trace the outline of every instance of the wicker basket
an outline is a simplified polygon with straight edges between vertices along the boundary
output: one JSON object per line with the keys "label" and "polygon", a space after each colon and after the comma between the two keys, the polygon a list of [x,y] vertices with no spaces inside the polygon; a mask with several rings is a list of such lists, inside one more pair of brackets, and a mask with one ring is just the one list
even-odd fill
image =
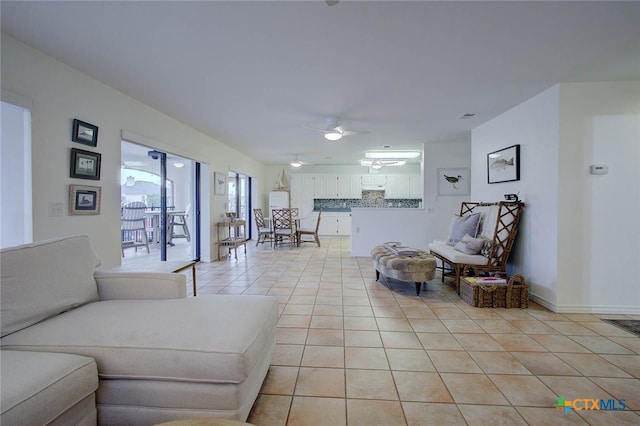
{"label": "wicker basket", "polygon": [[528,308],[528,287],[523,276],[519,274],[515,274],[509,279],[509,283],[507,287],[506,298],[506,308],[521,308],[523,309]]}
{"label": "wicker basket", "polygon": [[519,274],[517,274],[509,278],[507,285],[493,284],[478,284],[475,277],[462,277],[460,284],[460,297],[467,303],[472,306],[479,307],[508,308],[528,308],[528,288],[523,276]]}

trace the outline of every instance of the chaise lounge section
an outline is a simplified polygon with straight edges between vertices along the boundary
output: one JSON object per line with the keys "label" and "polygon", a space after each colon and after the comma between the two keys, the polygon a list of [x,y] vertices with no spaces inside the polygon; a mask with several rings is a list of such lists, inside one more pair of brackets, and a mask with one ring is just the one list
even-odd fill
{"label": "chaise lounge section", "polygon": [[[95,272],[99,263],[86,236],[77,236],[27,245],[2,251],[2,360],[10,353],[72,354],[96,363],[99,382],[95,396],[98,424],[145,425],[186,418],[211,417],[246,420],[268,370],[275,347],[275,326],[278,319],[277,299],[266,296],[221,296],[215,295],[186,298],[186,278],[180,274]],[[4,401],[13,397],[5,391],[3,373],[2,424],[11,425]],[[32,415],[29,409],[18,414],[24,424],[47,424],[38,421],[24,423]],[[47,373],[34,364],[34,375]],[[9,355],[19,364],[29,359]]]}

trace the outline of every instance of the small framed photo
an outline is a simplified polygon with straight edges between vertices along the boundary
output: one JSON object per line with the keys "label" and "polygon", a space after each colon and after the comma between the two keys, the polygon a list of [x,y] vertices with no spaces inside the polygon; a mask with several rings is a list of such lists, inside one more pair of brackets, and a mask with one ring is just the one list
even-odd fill
{"label": "small framed photo", "polygon": [[101,187],[76,185],[69,185],[69,211],[70,215],[100,215]]}
{"label": "small framed photo", "polygon": [[97,146],[98,131],[98,127],[80,120],[74,118],[73,122],[72,135],[72,141],[95,147]]}
{"label": "small framed photo", "polygon": [[470,193],[470,168],[437,168],[437,190],[438,196],[468,196]]}
{"label": "small framed photo", "polygon": [[70,171],[70,177],[83,179],[100,180],[101,154],[99,153],[71,148]]}
{"label": "small framed photo", "polygon": [[487,169],[488,183],[490,184],[514,181],[520,180],[520,145],[515,145],[487,154]]}
{"label": "small framed photo", "polygon": [[225,173],[218,172],[214,172],[214,181],[215,179],[214,188],[214,194],[221,195],[226,195],[227,178]]}

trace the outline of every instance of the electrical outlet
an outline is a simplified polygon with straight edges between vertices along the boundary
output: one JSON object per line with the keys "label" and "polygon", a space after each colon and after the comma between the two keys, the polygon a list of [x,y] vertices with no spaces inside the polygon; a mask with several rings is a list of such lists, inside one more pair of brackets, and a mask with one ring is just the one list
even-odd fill
{"label": "electrical outlet", "polygon": [[63,203],[49,203],[49,217],[58,217],[63,216]]}

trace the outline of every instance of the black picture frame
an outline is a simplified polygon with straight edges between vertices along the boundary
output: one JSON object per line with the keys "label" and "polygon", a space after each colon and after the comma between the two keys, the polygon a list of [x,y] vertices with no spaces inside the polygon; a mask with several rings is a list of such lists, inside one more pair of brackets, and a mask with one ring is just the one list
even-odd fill
{"label": "black picture frame", "polygon": [[100,215],[101,193],[101,187],[77,185],[69,185],[69,215]]}
{"label": "black picture frame", "polygon": [[76,119],[73,120],[72,135],[72,141],[90,146],[95,147],[97,146],[98,134],[98,127],[89,123]]}
{"label": "black picture frame", "polygon": [[514,145],[487,154],[487,172],[488,184],[503,183],[503,182],[520,181],[520,145]]}
{"label": "black picture frame", "polygon": [[74,178],[96,180],[100,180],[101,158],[101,154],[99,153],[88,151],[73,148],[71,149],[70,168],[70,177]]}

